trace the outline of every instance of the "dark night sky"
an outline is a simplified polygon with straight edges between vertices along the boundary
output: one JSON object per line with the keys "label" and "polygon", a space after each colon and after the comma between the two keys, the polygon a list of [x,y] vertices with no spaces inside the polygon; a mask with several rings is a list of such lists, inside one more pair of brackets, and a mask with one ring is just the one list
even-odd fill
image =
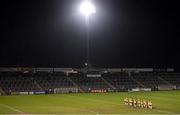
{"label": "dark night sky", "polygon": [[[178,8],[179,10],[178,2],[170,0],[162,0],[164,1],[156,0],[94,0],[93,2],[97,8],[97,13],[91,17],[90,26],[90,59],[93,66],[100,67],[163,67],[161,68],[171,67],[180,68],[180,47],[179,42],[180,34],[179,19],[178,17],[179,13]],[[0,66],[35,66],[50,67],[54,66],[59,67],[82,67],[86,59],[86,43],[85,24],[83,16],[78,13],[78,6],[81,2],[81,0],[6,0],[2,5],[2,31],[0,45]]]}

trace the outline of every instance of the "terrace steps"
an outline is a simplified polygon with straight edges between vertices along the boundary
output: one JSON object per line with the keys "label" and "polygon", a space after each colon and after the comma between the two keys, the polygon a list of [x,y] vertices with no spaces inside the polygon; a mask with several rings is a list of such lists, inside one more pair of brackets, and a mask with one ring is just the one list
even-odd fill
{"label": "terrace steps", "polygon": [[171,86],[173,85],[161,77],[159,75],[158,79],[165,83],[167,85]]}
{"label": "terrace steps", "polygon": [[0,92],[2,95],[6,95],[5,91],[1,88],[1,85],[0,88]]}
{"label": "terrace steps", "polygon": [[102,77],[101,78],[107,85],[113,89],[116,89],[116,87],[112,85],[112,84]]}
{"label": "terrace steps", "polygon": [[34,83],[39,90],[42,91],[43,91],[43,89],[35,80]]}
{"label": "terrace steps", "polygon": [[134,78],[131,76],[130,78],[136,83],[142,87],[145,88],[143,87],[147,87],[139,81]]}
{"label": "terrace steps", "polygon": [[67,75],[67,78],[73,85],[79,89],[81,93],[84,93],[84,90],[76,83],[69,77]]}

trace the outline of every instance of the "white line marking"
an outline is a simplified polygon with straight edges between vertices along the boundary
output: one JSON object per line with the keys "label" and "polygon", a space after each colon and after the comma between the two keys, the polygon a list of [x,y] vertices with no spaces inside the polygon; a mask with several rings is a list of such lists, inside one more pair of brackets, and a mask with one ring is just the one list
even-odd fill
{"label": "white line marking", "polygon": [[98,112],[87,109],[86,111],[93,113],[97,114],[95,115],[100,115]]}
{"label": "white line marking", "polygon": [[155,111],[162,112],[164,113],[164,111],[167,115],[167,113],[172,114],[173,114],[173,112],[162,110],[155,109]]}
{"label": "white line marking", "polygon": [[15,108],[12,107],[4,104],[0,104],[0,106],[2,106],[14,111],[19,113],[24,114],[24,112]]}

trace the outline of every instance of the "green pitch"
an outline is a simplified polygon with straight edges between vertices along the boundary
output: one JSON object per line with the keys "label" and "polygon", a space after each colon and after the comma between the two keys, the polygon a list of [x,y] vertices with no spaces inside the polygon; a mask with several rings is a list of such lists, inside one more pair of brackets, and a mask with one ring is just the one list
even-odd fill
{"label": "green pitch", "polygon": [[[89,93],[67,94],[45,95],[27,95],[21,96],[23,95],[13,96],[0,96],[0,114],[17,113],[17,114],[21,113],[34,114],[57,114],[55,113],[62,114],[98,114],[96,115],[105,114],[129,114],[133,113],[137,114],[141,113],[146,114],[146,113],[155,114],[161,114],[165,113],[170,114],[180,114],[180,91],[161,91],[157,92],[133,92],[129,93],[125,92],[115,93]],[[152,110],[140,108],[135,108],[124,105],[123,99],[125,96],[143,99],[150,100],[153,102],[154,109]]]}

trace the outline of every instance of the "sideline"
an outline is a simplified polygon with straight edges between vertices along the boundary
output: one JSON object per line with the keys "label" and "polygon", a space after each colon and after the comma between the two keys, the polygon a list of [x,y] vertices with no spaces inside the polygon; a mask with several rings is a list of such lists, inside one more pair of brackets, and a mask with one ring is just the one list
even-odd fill
{"label": "sideline", "polygon": [[100,115],[98,112],[94,111],[87,109],[89,110],[85,110],[88,112],[95,113],[93,114]]}
{"label": "sideline", "polygon": [[160,114],[174,114],[176,113],[164,110],[155,109],[155,111],[162,112],[164,112]]}
{"label": "sideline", "polygon": [[4,104],[0,104],[0,106],[7,108],[16,112],[21,113],[19,114],[24,114],[24,112],[18,109],[12,107]]}

